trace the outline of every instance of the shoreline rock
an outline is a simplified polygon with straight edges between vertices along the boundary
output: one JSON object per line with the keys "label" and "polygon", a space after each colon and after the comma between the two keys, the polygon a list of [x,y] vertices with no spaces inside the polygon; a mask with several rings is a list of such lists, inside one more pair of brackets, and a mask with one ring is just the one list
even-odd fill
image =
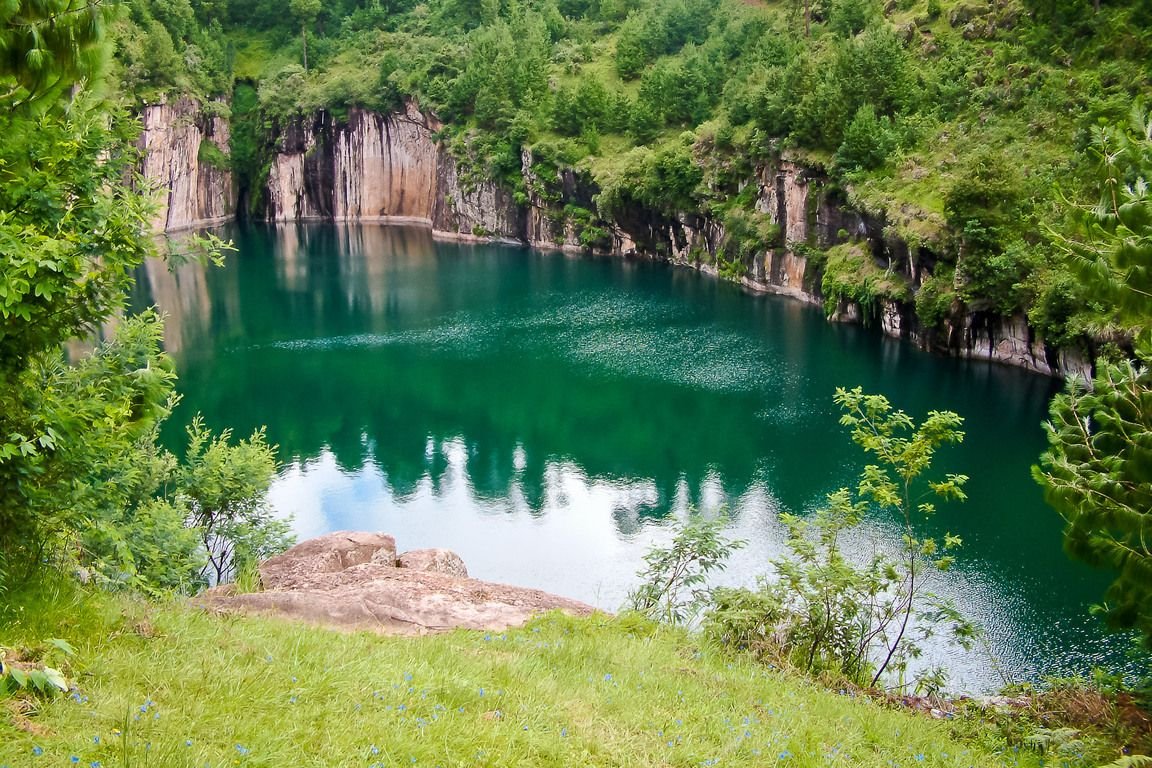
{"label": "shoreline rock", "polygon": [[500,631],[521,625],[537,614],[556,609],[575,615],[589,615],[597,609],[584,603],[538,590],[468,578],[465,564],[453,551],[442,549],[415,550],[397,555],[395,539],[388,534],[341,531],[301,542],[284,553],[261,563],[259,572],[264,591],[238,594],[230,584],[208,590],[193,601],[203,608],[224,612],[272,615],[340,629],[377,631],[384,634],[417,635],[461,629]]}

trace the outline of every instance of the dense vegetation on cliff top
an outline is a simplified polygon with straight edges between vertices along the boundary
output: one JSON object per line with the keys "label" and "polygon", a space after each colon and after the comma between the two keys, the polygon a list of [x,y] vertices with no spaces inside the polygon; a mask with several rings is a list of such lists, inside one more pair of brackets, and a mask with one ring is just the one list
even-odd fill
{"label": "dense vegetation on cliff top", "polygon": [[[825,293],[867,304],[884,297],[915,299],[920,320],[929,328],[958,311],[1024,312],[1041,335],[1056,345],[1083,340],[1096,310],[1058,257],[1051,232],[1065,227],[1067,202],[1091,202],[1098,187],[1099,127],[1124,123],[1134,101],[1149,90],[1150,7],[1144,2],[1083,3],[1060,0],[823,0],[799,3],[680,0],[453,0],[331,3],[314,12],[256,0],[136,0],[121,25],[119,56],[124,87],[142,101],[173,91],[228,98],[238,77],[245,97],[257,88],[259,113],[244,112],[267,127],[323,108],[340,115],[353,106],[387,111],[411,97],[446,123],[442,137],[480,173],[524,193],[520,149],[529,146],[539,167],[575,166],[596,182],[595,210],[572,211],[589,246],[601,245],[604,222],[640,208],[659,215],[698,211],[725,223],[729,240],[717,258],[725,274],[741,275],[753,253],[786,245],[766,216],[753,210],[754,189],[746,186],[755,165],[784,155],[827,173],[852,205],[886,223],[885,236],[910,245],[910,261],[885,280],[867,280],[861,259],[807,252],[825,271]],[[262,134],[242,131],[234,153],[241,173],[260,175],[253,146]],[[305,39],[309,71],[302,66]]]}

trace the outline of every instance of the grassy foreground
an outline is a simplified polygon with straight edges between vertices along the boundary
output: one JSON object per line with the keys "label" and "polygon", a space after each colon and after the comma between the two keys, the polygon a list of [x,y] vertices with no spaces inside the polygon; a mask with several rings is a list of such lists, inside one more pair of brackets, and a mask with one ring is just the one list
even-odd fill
{"label": "grassy foreground", "polygon": [[802,679],[696,647],[686,635],[628,618],[543,616],[524,629],[503,633],[464,632],[415,639],[339,633],[272,620],[212,616],[187,607],[65,592],[19,606],[11,600],[0,618],[0,646],[33,654],[48,636],[66,638],[78,651],[65,668],[76,689],[30,711],[0,697],[0,768],[79,765],[86,766],[566,766],[964,766],[1041,764],[1033,753],[953,740],[943,723],[820,689]]}

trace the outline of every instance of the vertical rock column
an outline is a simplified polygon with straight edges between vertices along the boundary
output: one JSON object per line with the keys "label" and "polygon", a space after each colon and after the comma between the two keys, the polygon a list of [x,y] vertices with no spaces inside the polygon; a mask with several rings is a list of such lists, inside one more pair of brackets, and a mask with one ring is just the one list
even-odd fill
{"label": "vertical rock column", "polygon": [[232,174],[227,165],[230,143],[229,126],[223,118],[205,116],[199,101],[183,98],[174,102],[145,106],[141,116],[143,128],[137,145],[142,153],[140,171],[156,202],[157,209],[152,221],[153,231],[160,232],[215,225],[231,220],[235,214],[236,196]]}

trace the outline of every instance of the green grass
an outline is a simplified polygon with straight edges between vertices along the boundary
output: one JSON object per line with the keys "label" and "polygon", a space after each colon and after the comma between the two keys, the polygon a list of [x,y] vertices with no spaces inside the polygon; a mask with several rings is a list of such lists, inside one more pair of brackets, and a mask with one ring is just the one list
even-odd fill
{"label": "green grass", "polygon": [[42,645],[45,637],[64,636],[79,649],[66,672],[78,683],[74,695],[49,701],[27,717],[0,703],[0,766],[219,766],[463,766],[701,766],[951,766],[1039,764],[1035,755],[954,741],[942,723],[821,689],[806,681],[745,660],[695,648],[689,636],[632,619],[543,617],[524,629],[503,633],[464,632],[418,638],[336,633],[274,620],[211,616],[179,604],[163,605],[66,593],[51,597],[52,608],[9,609],[0,629],[0,642],[8,648]]}
{"label": "green grass", "polygon": [[235,57],[233,64],[233,75],[236,80],[248,80],[257,81],[270,76],[288,64],[298,63],[298,53],[291,46],[277,47],[269,33],[263,33],[251,30],[245,30],[229,33],[229,40],[234,45]]}

